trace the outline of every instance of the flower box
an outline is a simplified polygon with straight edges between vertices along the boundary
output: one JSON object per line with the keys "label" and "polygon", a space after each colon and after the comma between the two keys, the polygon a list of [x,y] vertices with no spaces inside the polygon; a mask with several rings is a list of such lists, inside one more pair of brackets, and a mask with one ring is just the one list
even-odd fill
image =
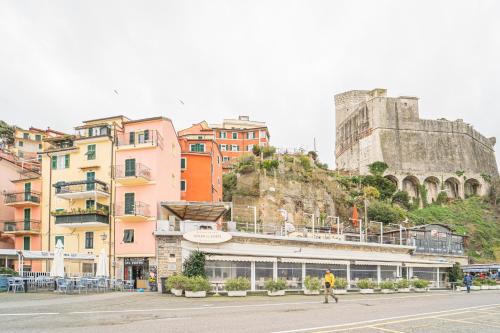
{"label": "flower box", "polygon": [[285,290],[279,290],[277,291],[267,291],[267,295],[270,296],[284,296],[285,294]]}
{"label": "flower box", "polygon": [[489,288],[489,286],[487,285],[484,285],[480,286],[480,289],[483,290],[488,290]]}
{"label": "flower box", "polygon": [[408,293],[410,292],[410,288],[398,288],[397,292],[400,293]]}
{"label": "flower box", "polygon": [[476,291],[481,290],[481,286],[471,286],[471,290]]}
{"label": "flower box", "polygon": [[374,293],[374,289],[360,289],[360,293],[363,294],[372,294]]}
{"label": "flower box", "polygon": [[304,291],[304,295],[318,295],[320,294],[320,290],[311,290],[305,289]]}
{"label": "flower box", "polygon": [[177,289],[173,288],[169,291],[172,291],[170,292],[176,296],[182,296],[183,292],[183,290],[181,289]]}
{"label": "flower box", "polygon": [[227,294],[230,297],[243,297],[247,296],[247,291],[245,290],[235,290],[231,291],[228,291]]}
{"label": "flower box", "polygon": [[497,290],[497,286],[496,286],[491,285],[487,287],[490,287],[487,289],[492,290]]}
{"label": "flower box", "polygon": [[195,291],[197,292],[191,291],[187,291],[186,289],[185,294],[185,296],[188,298],[202,298],[206,297],[206,291]]}
{"label": "flower box", "polygon": [[414,291],[418,293],[424,293],[428,291],[428,289],[426,288],[414,288]]}

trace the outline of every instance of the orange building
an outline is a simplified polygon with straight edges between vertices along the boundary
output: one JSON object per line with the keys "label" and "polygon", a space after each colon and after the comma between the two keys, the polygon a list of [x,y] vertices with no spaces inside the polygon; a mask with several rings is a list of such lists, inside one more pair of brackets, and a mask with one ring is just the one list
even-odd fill
{"label": "orange building", "polygon": [[214,124],[209,126],[221,151],[223,158],[223,169],[224,173],[229,171],[234,163],[238,161],[239,157],[245,154],[252,153],[254,146],[264,147],[269,145],[270,136],[268,128],[265,122],[251,121],[248,116],[239,116],[238,119],[224,119],[223,124]]}
{"label": "orange building", "polygon": [[181,148],[181,199],[187,201],[219,202],[222,201],[222,155],[218,145],[215,139],[214,132],[205,121],[178,132],[178,137]]}

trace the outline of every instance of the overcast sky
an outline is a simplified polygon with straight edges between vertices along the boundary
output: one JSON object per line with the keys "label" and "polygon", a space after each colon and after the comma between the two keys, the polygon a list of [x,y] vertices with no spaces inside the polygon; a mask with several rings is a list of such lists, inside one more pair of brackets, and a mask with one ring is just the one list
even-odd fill
{"label": "overcast sky", "polygon": [[162,115],[172,119],[177,131],[202,120],[212,123],[246,114],[253,119],[267,122],[271,133],[271,143],[276,146],[312,148],[315,136],[321,160],[334,165],[334,94],[351,89],[387,88],[390,96],[411,95],[420,97],[420,113],[423,118],[464,119],[486,136],[500,136],[500,110],[497,103],[500,92],[500,1],[289,1],[184,1],[14,1],[0,0],[0,119],[24,127],[48,127],[69,132],[83,120],[119,114],[134,118]]}

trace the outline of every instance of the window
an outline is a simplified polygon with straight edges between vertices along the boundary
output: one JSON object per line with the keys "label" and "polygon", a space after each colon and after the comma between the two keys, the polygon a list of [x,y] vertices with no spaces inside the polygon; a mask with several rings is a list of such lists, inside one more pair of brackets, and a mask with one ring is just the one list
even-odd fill
{"label": "window", "polygon": [[252,151],[254,146],[255,145],[251,144],[247,146],[247,151]]}
{"label": "window", "polygon": [[205,272],[208,279],[213,281],[214,280],[218,281],[227,279],[232,278],[243,277],[250,278],[251,272],[251,262],[223,261],[207,261],[205,265]]}
{"label": "window", "polygon": [[135,159],[126,159],[125,162],[125,177],[129,177],[137,175],[136,174],[136,166]]}
{"label": "window", "polygon": [[64,245],[64,236],[55,236],[55,245],[57,245],[58,241],[61,241],[62,245]]}
{"label": "window", "polygon": [[147,142],[146,141],[144,133],[139,133],[137,138],[139,139],[137,140],[139,144]]}
{"label": "window", "polygon": [[185,180],[181,180],[180,185],[182,193],[183,192],[187,191],[186,190],[186,182]]}
{"label": "window", "polygon": [[68,154],[66,155],[52,156],[51,165],[53,170],[60,169],[64,169],[69,168],[70,164],[70,155]]}
{"label": "window", "polygon": [[129,144],[135,144],[135,132],[130,132],[129,135]]}
{"label": "window", "polygon": [[24,143],[23,145],[23,141],[19,141],[18,144],[19,147],[23,147]]}
{"label": "window", "polygon": [[260,132],[260,138],[267,138],[267,136],[266,131],[262,130]]}
{"label": "window", "polygon": [[85,232],[85,249],[91,249],[93,248],[94,234],[93,232]]}
{"label": "window", "polygon": [[238,139],[238,133],[236,132],[232,132],[232,139]]}
{"label": "window", "polygon": [[229,162],[230,161],[230,157],[226,156],[223,157],[223,162]]}
{"label": "window", "polygon": [[86,201],[86,209],[94,209],[95,205],[95,200],[89,199],[87,200]]}
{"label": "window", "polygon": [[41,151],[42,147],[42,144],[38,144],[38,147]]}
{"label": "window", "polygon": [[126,193],[124,194],[125,198],[125,204],[124,211],[125,215],[133,215],[135,211],[135,193]]}
{"label": "window", "polygon": [[223,151],[227,151],[227,145],[225,144],[221,144],[220,146],[220,150]]}
{"label": "window", "polygon": [[219,166],[220,162],[220,156],[217,156],[217,163]]}
{"label": "window", "polygon": [[88,191],[94,191],[95,189],[95,172],[91,171],[92,172],[87,172],[86,176],[87,180],[86,189]]}
{"label": "window", "polygon": [[134,241],[134,230],[132,229],[125,229],[124,231],[123,242],[126,243],[133,243]]}
{"label": "window", "polygon": [[239,146],[237,145],[231,145],[231,151],[239,151]]}
{"label": "window", "polygon": [[42,155],[38,155],[37,159],[38,157],[38,162],[40,162],[41,164],[42,160]]}
{"label": "window", "polygon": [[205,144],[199,143],[195,143],[197,144],[190,144],[190,151],[193,152],[205,152]]}
{"label": "window", "polygon": [[24,152],[20,151],[22,152],[19,152],[19,156],[20,158],[24,158]]}
{"label": "window", "polygon": [[181,170],[185,170],[186,168],[186,162],[187,164],[186,158],[181,158]]}
{"label": "window", "polygon": [[247,132],[246,134],[246,138],[249,139],[255,139],[255,133],[253,132]]}
{"label": "window", "polygon": [[37,141],[41,141],[41,135],[37,134],[36,136],[35,134],[35,140]]}
{"label": "window", "polygon": [[87,151],[86,156],[87,154],[87,160],[95,160],[96,158],[96,145],[94,144],[90,144],[92,145],[87,145]]}
{"label": "window", "polygon": [[29,133],[23,133],[23,139],[29,139]]}
{"label": "window", "polygon": [[222,131],[220,133],[220,138],[227,138],[227,133]]}
{"label": "window", "polygon": [[82,273],[92,273],[92,276],[95,270],[94,263],[82,263]]}
{"label": "window", "polygon": [[25,236],[23,239],[23,248],[24,250],[28,250],[29,252],[30,248],[30,238],[29,236]]}

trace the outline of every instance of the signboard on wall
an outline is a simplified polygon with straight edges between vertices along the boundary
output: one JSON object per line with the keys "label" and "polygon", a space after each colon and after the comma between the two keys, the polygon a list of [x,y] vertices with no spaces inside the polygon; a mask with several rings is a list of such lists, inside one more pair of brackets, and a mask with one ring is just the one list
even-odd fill
{"label": "signboard on wall", "polygon": [[231,234],[222,231],[216,230],[196,230],[194,231],[188,232],[183,235],[183,238],[191,242],[197,243],[210,244],[222,243],[228,241],[232,238]]}

